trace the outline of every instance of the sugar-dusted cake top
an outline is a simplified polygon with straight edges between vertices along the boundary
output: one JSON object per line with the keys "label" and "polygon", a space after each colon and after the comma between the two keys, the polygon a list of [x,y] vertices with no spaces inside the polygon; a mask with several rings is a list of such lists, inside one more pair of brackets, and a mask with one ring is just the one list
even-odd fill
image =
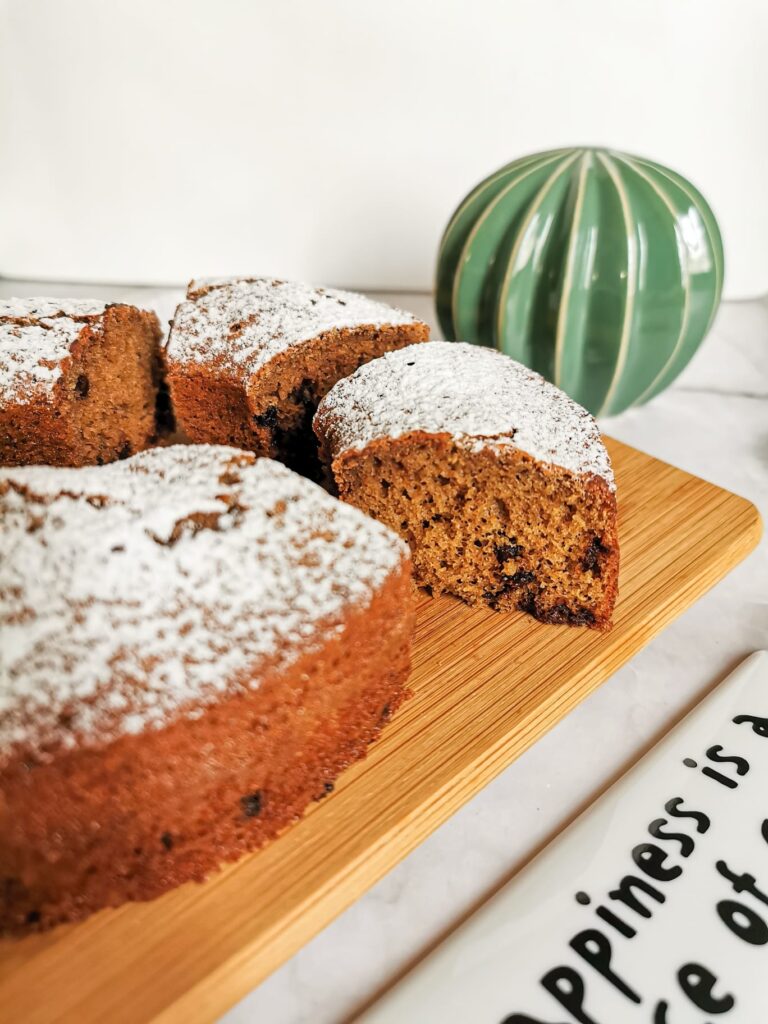
{"label": "sugar-dusted cake top", "polygon": [[68,358],[73,342],[77,339],[85,324],[92,323],[104,312],[106,305],[103,301],[48,298],[13,299],[0,301],[0,397],[24,400],[35,393],[50,390],[61,375],[63,361]]}
{"label": "sugar-dusted cake top", "polygon": [[313,339],[328,332],[369,326],[375,328],[419,323],[413,315],[355,293],[266,278],[235,278],[191,281],[187,299],[177,309],[167,346],[169,362],[210,364],[253,373],[278,354],[296,344]]}
{"label": "sugar-dusted cake top", "polygon": [[120,463],[80,469],[34,467],[0,470],[0,755],[0,765],[14,748],[39,752],[50,745],[69,747],[162,726],[177,714],[194,716],[203,705],[254,684],[251,677],[266,663],[284,665],[342,628],[342,617],[349,606],[363,606],[406,555],[406,547],[392,532],[277,463],[223,446],[177,446],[146,451]]}
{"label": "sugar-dusted cake top", "polygon": [[458,442],[471,448],[513,446],[544,462],[554,464],[578,474],[595,474],[615,486],[610,461],[593,416],[544,378],[496,350],[464,343],[433,341],[390,352],[362,366],[353,375],[338,382],[320,403],[315,421],[327,440],[334,457],[346,450],[363,450],[372,440],[401,436],[414,431],[452,435]]}

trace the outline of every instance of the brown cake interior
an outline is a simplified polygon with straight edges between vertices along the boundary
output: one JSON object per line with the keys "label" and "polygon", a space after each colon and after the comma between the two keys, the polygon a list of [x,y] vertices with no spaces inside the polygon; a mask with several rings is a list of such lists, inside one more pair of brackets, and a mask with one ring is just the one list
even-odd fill
{"label": "brown cake interior", "polygon": [[59,752],[50,763],[19,755],[0,772],[0,933],[43,929],[128,900],[148,900],[185,881],[200,880],[216,868],[256,848],[301,814],[309,802],[328,795],[339,772],[359,758],[405,697],[413,619],[409,567],[404,563],[385,583],[366,608],[350,610],[342,632],[332,633],[319,649],[307,653],[286,669],[259,673],[259,687],[209,706],[198,719],[183,718],[163,729],[124,736],[106,746]]}
{"label": "brown cake interior", "polygon": [[160,380],[159,350],[160,330],[155,316],[125,305],[106,309],[103,321],[103,337],[96,345],[80,342],[64,382],[64,387],[72,403],[71,435],[73,448],[78,448],[82,461],[71,464],[85,464],[127,457],[142,449],[155,438],[157,397]]}
{"label": "brown cake interior", "polygon": [[101,318],[85,323],[50,397],[39,396],[30,401],[14,401],[12,396],[0,410],[0,465],[42,464],[80,466],[105,463],[127,457],[144,448],[155,439],[158,390],[161,383],[159,344],[161,333],[156,315],[125,305],[108,307]]}
{"label": "brown cake interior", "polygon": [[320,476],[312,419],[319,402],[337,381],[351,374],[360,366],[388,351],[428,339],[428,328],[421,322],[396,326],[329,331],[313,340],[289,347],[252,375],[247,384],[222,368],[214,366],[170,366],[168,372],[171,394],[181,428],[188,439],[196,443],[232,444],[278,460],[315,480]]}
{"label": "brown cake interior", "polygon": [[608,627],[617,590],[618,546],[615,523],[615,495],[599,477],[585,479],[559,468],[543,465],[515,448],[466,450],[447,436],[415,432],[400,438],[375,441],[362,452],[346,451],[332,463],[338,495],[397,531],[411,546],[415,580],[437,592],[451,593],[471,603],[485,602],[497,609],[520,609],[547,623]]}

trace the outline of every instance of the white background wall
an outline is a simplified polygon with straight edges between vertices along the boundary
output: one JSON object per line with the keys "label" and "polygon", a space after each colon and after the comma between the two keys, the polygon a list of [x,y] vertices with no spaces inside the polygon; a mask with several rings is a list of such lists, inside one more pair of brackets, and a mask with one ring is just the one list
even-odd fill
{"label": "white background wall", "polygon": [[722,224],[727,248],[727,295],[743,297],[768,291],[768,3],[760,0],[260,0],[0,0],[0,274],[103,281],[177,282],[193,275],[251,271],[364,287],[428,288],[442,226],[465,191],[486,174],[520,154],[562,144],[607,144],[659,159],[686,174],[708,195]]}

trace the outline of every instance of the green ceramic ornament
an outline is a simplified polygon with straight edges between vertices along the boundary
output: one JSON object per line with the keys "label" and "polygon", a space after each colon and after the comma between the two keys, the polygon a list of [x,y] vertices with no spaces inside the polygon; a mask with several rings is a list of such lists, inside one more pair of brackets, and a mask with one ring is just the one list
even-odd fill
{"label": "green ceramic ornament", "polygon": [[596,415],[610,415],[646,401],[667,387],[686,365],[705,336],[720,302],[724,264],[722,243],[715,217],[701,194],[684,177],[652,161],[609,150],[584,148],[556,150],[519,159],[487,178],[467,196],[451,218],[441,242],[437,271],[437,314],[446,338],[493,346],[543,374]]}

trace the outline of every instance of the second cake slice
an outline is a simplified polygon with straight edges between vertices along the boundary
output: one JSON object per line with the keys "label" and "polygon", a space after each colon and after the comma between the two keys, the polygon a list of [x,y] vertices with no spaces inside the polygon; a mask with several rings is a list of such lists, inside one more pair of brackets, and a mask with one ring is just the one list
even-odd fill
{"label": "second cake slice", "polygon": [[317,476],[316,447],[310,424],[318,402],[336,382],[379,354],[428,339],[428,327],[410,314],[353,293],[264,278],[235,278],[190,282],[186,301],[177,308],[166,350],[167,375],[178,425],[192,442],[230,444],[278,459],[311,476]]}

